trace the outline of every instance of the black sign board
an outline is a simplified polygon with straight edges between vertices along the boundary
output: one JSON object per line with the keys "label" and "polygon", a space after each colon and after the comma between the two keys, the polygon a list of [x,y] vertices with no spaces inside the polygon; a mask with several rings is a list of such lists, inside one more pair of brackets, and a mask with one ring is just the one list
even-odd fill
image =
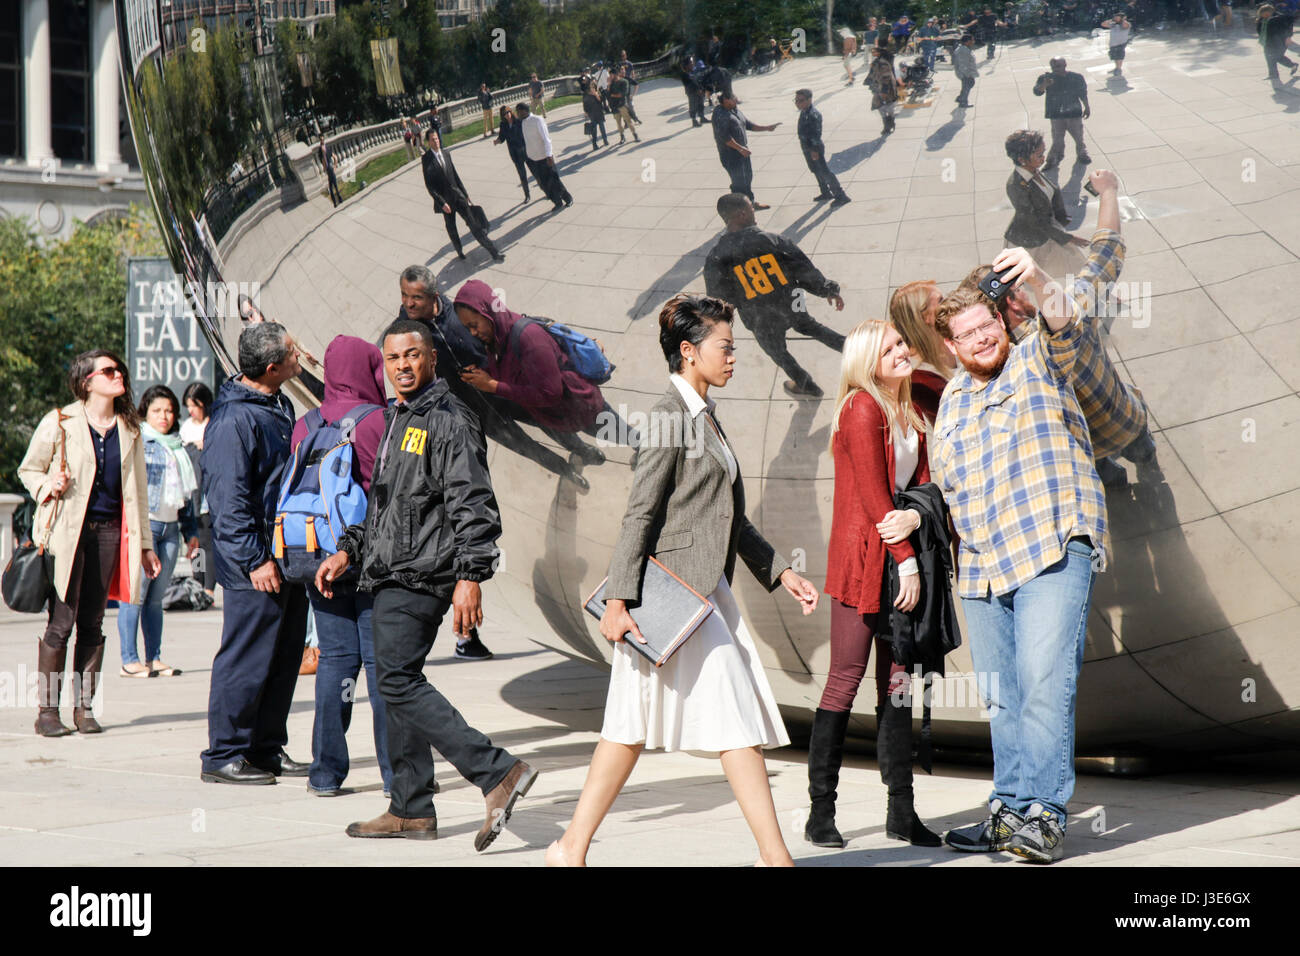
{"label": "black sign board", "polygon": [[193,382],[203,382],[215,391],[224,377],[215,361],[213,351],[187,302],[182,278],[176,274],[167,258],[131,258],[127,265],[126,337],[128,365],[134,393],[139,397],[150,385],[165,384],[181,399],[186,388]]}

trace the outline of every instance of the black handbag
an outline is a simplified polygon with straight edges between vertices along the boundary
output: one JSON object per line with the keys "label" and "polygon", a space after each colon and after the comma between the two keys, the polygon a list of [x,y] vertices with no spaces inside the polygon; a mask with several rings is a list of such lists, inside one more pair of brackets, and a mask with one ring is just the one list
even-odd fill
{"label": "black handbag", "polygon": [[[42,533],[42,541],[38,544],[29,538],[16,549],[0,578],[0,588],[5,604],[12,610],[23,613],[40,613],[55,596],[53,555],[49,553],[48,544],[61,501],[57,501]],[[63,414],[59,410],[58,421],[60,433],[60,469],[66,472],[66,433],[62,427]]]}
{"label": "black handbag", "polygon": [[592,135],[593,125],[591,121],[584,122],[583,133],[584,136],[588,136]]}
{"label": "black handbag", "polygon": [[4,571],[1,580],[4,602],[12,610],[24,613],[38,613],[44,610],[54,592],[53,577],[53,557],[44,545],[39,546],[29,539],[16,549]]}

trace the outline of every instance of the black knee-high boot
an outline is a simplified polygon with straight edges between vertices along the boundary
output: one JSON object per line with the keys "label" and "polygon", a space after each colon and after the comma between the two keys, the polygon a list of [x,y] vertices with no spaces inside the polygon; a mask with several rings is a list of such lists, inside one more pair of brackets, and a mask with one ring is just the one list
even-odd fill
{"label": "black knee-high boot", "polygon": [[888,790],[886,835],[891,838],[905,841],[918,846],[941,846],[941,839],[926,827],[914,811],[912,762],[912,716],[910,707],[895,705],[888,701],[878,709],[877,757],[882,780]]}
{"label": "black knee-high boot", "polygon": [[836,792],[842,760],[844,740],[850,712],[829,711],[818,708],[815,713],[809,748],[809,791],[811,806],[805,830],[805,838],[814,845],[841,848],[846,843],[834,825]]}

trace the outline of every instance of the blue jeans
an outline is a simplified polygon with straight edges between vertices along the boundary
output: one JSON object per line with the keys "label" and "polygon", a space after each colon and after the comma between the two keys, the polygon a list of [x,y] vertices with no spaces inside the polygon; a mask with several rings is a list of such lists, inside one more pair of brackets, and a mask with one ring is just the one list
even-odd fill
{"label": "blue jeans", "polygon": [[316,790],[332,790],[341,786],[350,768],[346,736],[357,691],[357,676],[364,665],[371,709],[377,759],[385,792],[390,790],[392,771],[388,753],[388,736],[385,704],[378,690],[371,623],[373,599],[369,593],[337,589],[333,598],[324,598],[314,587],[308,586],[320,651],[315,687],[315,717],[312,742],[312,759],[307,785]]}
{"label": "blue jeans", "polygon": [[992,712],[991,729],[994,763],[993,797],[1023,815],[1035,801],[1057,813],[1063,826],[1075,781],[1074,752],[1077,681],[1084,654],[1086,626],[1094,577],[1092,562],[1095,551],[1083,541],[1071,539],[1063,558],[1017,589],[1001,596],[961,599],[970,634],[970,647],[984,705]]}
{"label": "blue jeans", "polygon": [[934,72],[937,53],[937,45],[933,44],[923,43],[922,50],[923,64],[927,70]]}
{"label": "blue jeans", "polygon": [[163,599],[177,562],[180,546],[179,526],[177,522],[164,523],[150,520],[155,550],[161,564],[159,575],[151,580],[141,573],[141,594],[138,603],[120,604],[117,619],[121,650],[121,661],[123,665],[140,662],[137,650],[137,624],[143,632],[146,662],[160,660],[163,619]]}

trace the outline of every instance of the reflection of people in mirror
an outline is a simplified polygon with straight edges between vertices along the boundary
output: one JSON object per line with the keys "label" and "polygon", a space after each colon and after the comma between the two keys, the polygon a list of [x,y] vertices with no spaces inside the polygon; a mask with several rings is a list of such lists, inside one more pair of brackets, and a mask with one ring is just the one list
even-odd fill
{"label": "reflection of people in mirror", "polygon": [[572,451],[588,464],[598,464],[606,460],[602,451],[577,439],[577,431],[596,436],[601,426],[610,426],[620,444],[635,444],[638,438],[604,399],[599,387],[581,375],[543,323],[507,309],[490,287],[480,280],[470,280],[461,287],[455,299],[456,316],[484,347],[488,356],[485,366],[465,368],[461,373],[462,381],[507,403],[504,407],[515,407],[515,417],[533,421],[564,447]]}

